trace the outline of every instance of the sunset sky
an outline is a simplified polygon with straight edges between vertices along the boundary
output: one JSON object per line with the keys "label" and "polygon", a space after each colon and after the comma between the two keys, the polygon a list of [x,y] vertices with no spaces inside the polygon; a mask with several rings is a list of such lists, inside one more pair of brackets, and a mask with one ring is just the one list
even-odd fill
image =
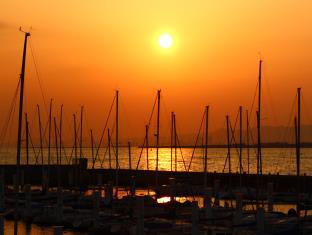
{"label": "sunset sky", "polygon": [[[72,130],[72,112],[79,113],[80,106],[84,104],[86,115],[85,131],[87,137],[89,128],[94,128],[97,137],[102,130],[116,89],[120,90],[120,124],[121,138],[142,137],[158,89],[162,89],[162,131],[167,136],[171,110],[176,112],[180,134],[196,135],[205,105],[210,105],[210,117],[211,131],[225,127],[225,115],[230,114],[233,123],[240,104],[246,109],[250,109],[256,89],[260,54],[263,60],[263,125],[288,125],[297,87],[302,87],[303,99],[303,123],[312,125],[312,2],[308,0],[257,0],[216,1],[204,0],[200,1],[162,0],[155,1],[143,0],[98,0],[36,1],[0,0],[0,120],[1,128],[7,115],[18,80],[20,71],[24,36],[18,29],[21,25],[24,30],[31,30],[31,36],[27,54],[25,108],[31,117],[32,125],[36,127],[36,104],[43,106],[43,101],[33,59],[34,56],[46,103],[53,97],[55,113],[58,117],[60,104],[64,104],[65,130]],[[158,37],[165,32],[173,37],[173,46],[166,49],[159,46]],[[43,118],[46,122],[46,110]],[[254,111],[251,118],[255,119]]]}

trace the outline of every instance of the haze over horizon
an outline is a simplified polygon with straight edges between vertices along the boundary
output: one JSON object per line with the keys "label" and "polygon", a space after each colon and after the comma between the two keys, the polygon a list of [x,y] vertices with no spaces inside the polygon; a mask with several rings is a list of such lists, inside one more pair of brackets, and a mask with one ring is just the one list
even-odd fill
{"label": "haze over horizon", "polygon": [[[225,127],[225,115],[229,114],[233,123],[240,105],[251,111],[257,85],[258,69],[260,54],[263,61],[263,103],[262,122],[264,126],[291,126],[295,109],[294,105],[297,87],[302,87],[303,98],[302,117],[303,125],[312,125],[309,107],[312,107],[312,29],[312,2],[307,0],[299,1],[290,0],[284,1],[220,1],[216,2],[204,1],[183,2],[176,0],[168,2],[163,0],[155,2],[139,0],[131,1],[55,1],[51,2],[39,1],[3,0],[0,4],[0,123],[2,128],[5,122],[19,77],[24,36],[18,29],[21,25],[25,31],[32,27],[27,56],[25,83],[25,107],[24,112],[28,112],[33,131],[37,131],[37,116],[36,103],[40,104],[44,122],[46,124],[48,107],[44,107],[40,86],[41,83],[46,106],[53,97],[54,116],[59,117],[60,104],[64,104],[64,138],[68,140],[72,138],[72,115],[75,111],[79,119],[80,105],[85,107],[85,115],[84,138],[89,139],[89,128],[93,129],[98,141],[117,88],[120,92],[120,139],[143,138],[157,90],[162,89],[162,102],[161,135],[168,138],[170,133],[170,114],[173,110],[177,116],[178,131],[185,136],[196,136],[206,104],[210,106],[210,129],[212,133]],[[158,36],[167,32],[173,36],[173,47],[167,51],[156,43]],[[255,112],[257,103],[255,100],[251,116],[251,126],[255,126]],[[11,135],[14,143],[16,134],[14,130],[17,112],[12,123]],[[114,124],[114,114],[108,125],[112,128]],[[155,116],[152,122],[155,128]]]}

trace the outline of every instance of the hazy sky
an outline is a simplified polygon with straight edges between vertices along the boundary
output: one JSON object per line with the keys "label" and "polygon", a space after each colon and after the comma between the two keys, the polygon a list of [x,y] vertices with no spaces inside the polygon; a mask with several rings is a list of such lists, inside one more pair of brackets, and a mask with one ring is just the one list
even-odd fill
{"label": "hazy sky", "polygon": [[[225,127],[225,115],[229,113],[234,121],[239,105],[250,110],[257,83],[259,52],[263,59],[263,125],[288,125],[297,86],[302,87],[304,103],[303,112],[303,123],[312,123],[312,118],[308,109],[312,104],[312,2],[308,0],[255,0],[217,1],[205,0],[201,1],[161,0],[156,1],[140,0],[130,0],[106,1],[100,0],[34,1],[0,0],[0,121],[3,126],[17,83],[20,70],[24,36],[18,29],[20,25],[26,30],[32,27],[30,41],[46,101],[53,97],[54,103],[55,115],[59,115],[59,105],[64,103],[65,128],[69,137],[72,126],[72,112],[79,112],[80,104],[85,106],[86,118],[85,129],[94,128],[97,136],[103,127],[116,89],[120,90],[121,137],[144,136],[144,127],[150,114],[157,89],[162,89],[162,113],[163,133],[167,135],[171,110],[176,112],[179,131],[184,134],[193,134],[197,131],[205,105],[210,105],[211,130]],[[28,46],[26,77],[26,93],[25,110],[29,113],[33,128],[37,128],[36,103],[43,105],[33,58]],[[157,40],[158,36],[166,31],[173,36],[174,43],[172,48],[168,50],[159,47]],[[46,121],[46,111],[43,118]]]}

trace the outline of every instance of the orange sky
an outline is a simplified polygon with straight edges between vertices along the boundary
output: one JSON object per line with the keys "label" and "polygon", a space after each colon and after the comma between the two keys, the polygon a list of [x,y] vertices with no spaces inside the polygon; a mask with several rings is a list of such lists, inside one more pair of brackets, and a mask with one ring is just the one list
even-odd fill
{"label": "orange sky", "polygon": [[[287,125],[297,86],[302,86],[305,105],[304,109],[312,105],[312,2],[308,0],[297,1],[293,0],[231,1],[202,1],[160,0],[156,1],[138,0],[102,1],[98,0],[86,1],[69,0],[65,1],[33,1],[1,0],[0,6],[0,109],[2,114],[0,120],[2,125],[15,89],[20,71],[23,41],[23,35],[18,31],[19,25],[26,29],[32,26],[31,44],[35,57],[40,78],[47,102],[52,96],[58,109],[60,104],[64,104],[65,115],[68,131],[71,127],[72,113],[79,112],[80,105],[84,105],[86,112],[86,129],[95,128],[98,135],[104,124],[108,110],[116,89],[120,89],[121,115],[121,132],[124,137],[144,135],[144,126],[148,119],[157,89],[162,89],[164,129],[168,127],[170,112],[175,110],[180,132],[186,134],[192,134],[197,131],[205,104],[211,105],[211,129],[225,128],[225,115],[229,113],[234,120],[239,104],[250,109],[257,81],[259,51],[264,60],[263,75],[264,79],[263,90],[264,101],[263,120],[264,125]],[[25,110],[31,113],[31,120],[36,120],[35,105],[42,102],[41,96],[32,55],[29,49],[26,73],[26,95]],[[164,32],[170,32],[174,39],[174,47],[167,52],[156,44],[157,37]],[[312,117],[307,109],[304,111],[304,122],[312,124]]]}

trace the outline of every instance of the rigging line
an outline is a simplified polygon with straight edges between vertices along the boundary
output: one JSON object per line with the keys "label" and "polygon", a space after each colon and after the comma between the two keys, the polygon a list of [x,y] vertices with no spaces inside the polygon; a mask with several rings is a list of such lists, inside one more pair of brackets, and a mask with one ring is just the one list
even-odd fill
{"label": "rigging line", "polygon": [[121,110],[125,111],[124,112],[124,114],[122,116],[125,118],[127,126],[126,124],[126,127],[127,131],[131,130],[132,128],[131,129],[132,125],[129,123],[131,123],[129,117],[128,112],[126,108],[126,106],[121,98],[120,100],[119,98],[119,102]]}
{"label": "rigging line", "polygon": [[7,119],[4,124],[1,130],[0,138],[1,142],[0,144],[0,148],[2,148],[4,141],[8,128],[11,118],[13,118],[13,114],[12,113],[15,109],[16,103],[18,92],[18,91],[20,84],[20,79],[19,81],[16,88],[11,104],[9,110],[9,116],[8,114]]}
{"label": "rigging line", "polygon": [[[152,111],[147,125],[148,127],[148,131],[150,128],[151,122],[154,112],[156,106],[157,98],[158,100],[158,96],[157,94],[154,100],[154,103],[152,109]],[[141,160],[141,159],[143,152],[146,142],[146,138],[144,137],[143,145],[142,146],[139,157],[136,168],[137,171]]]}
{"label": "rigging line", "polygon": [[[187,169],[183,155],[181,146],[180,141],[176,130],[175,136],[176,134],[177,141],[179,148],[183,163],[185,170],[186,172],[187,170]],[[175,122],[176,128],[174,129],[179,129],[177,126],[177,125]]]}
{"label": "rigging line", "polygon": [[[100,167],[103,168],[103,166],[106,154],[107,154],[108,148],[107,146],[105,149],[104,155],[102,161],[101,160],[99,157],[100,164]],[[96,163],[95,161],[94,164]]]}
{"label": "rigging line", "polygon": [[110,108],[108,116],[106,120],[106,121],[103,132],[102,133],[99,143],[98,148],[97,146],[95,158],[97,158],[99,153],[99,150],[102,143],[103,139],[106,129],[111,113],[116,99],[116,96],[114,96],[113,101]]}
{"label": "rigging line", "polygon": [[38,81],[41,93],[43,100],[46,113],[47,117],[48,115],[48,111],[47,106],[48,108],[44,94],[41,80],[39,74],[36,61],[34,51],[32,45],[32,40],[29,40],[30,49],[34,64],[35,68],[36,74]]}
{"label": "rigging line", "polygon": [[[230,128],[232,137],[231,140],[231,144],[233,141],[237,155],[239,156],[239,152],[237,146],[237,144],[235,138],[235,131],[238,118],[239,114],[239,111],[238,114],[237,114],[234,128],[233,130],[230,122]],[[237,168],[235,169],[238,169],[238,165]],[[242,169],[243,171],[243,166]]]}
{"label": "rigging line", "polygon": [[[268,99],[269,97],[268,101],[270,105],[268,106],[271,107],[271,110],[270,110],[273,114],[273,118],[275,125],[278,123],[277,120],[276,110],[275,105],[273,101],[273,98],[272,93],[270,87],[270,85],[268,79],[263,79],[265,84],[266,84],[266,86],[268,93]],[[266,75],[265,77],[267,77]]]}
{"label": "rigging line", "polygon": [[[256,99],[257,95],[258,88],[259,84],[259,82],[257,82],[256,88],[254,94],[252,102],[251,108],[249,112],[249,116],[251,116],[251,114],[252,114]],[[251,122],[253,120],[252,118]]]}
{"label": "rigging line", "polygon": [[[283,146],[286,146],[286,135],[287,137],[291,135],[292,135],[291,126],[292,119],[295,107],[296,99],[297,95],[296,94],[293,100],[292,105],[292,106],[288,121],[286,125],[286,128],[284,138],[283,135],[282,137],[283,133],[280,134],[280,138],[282,143],[283,143]],[[286,149],[284,148],[283,147],[279,154],[279,158],[280,157],[282,156],[284,160],[287,158],[285,152],[286,154]],[[275,171],[277,170],[278,166],[278,160],[276,163]]]}
{"label": "rigging line", "polygon": [[195,150],[197,146],[197,145],[200,135],[203,123],[205,117],[205,113],[204,111],[201,122],[197,136],[196,135],[195,145],[193,149],[190,161],[188,168],[187,172],[188,171],[189,173],[191,165],[194,155],[195,151]]}
{"label": "rigging line", "polygon": [[[222,172],[223,173],[224,173],[227,163],[228,160],[229,162],[229,154],[227,151],[227,154],[224,165]],[[228,142],[228,145],[232,146],[231,145],[231,139],[229,144]],[[230,118],[229,120],[229,125],[230,123]]]}
{"label": "rigging line", "polygon": [[[113,126],[110,130],[111,130],[110,137],[110,139],[113,134],[115,130],[115,126],[116,122],[114,119]],[[103,158],[105,158],[106,152],[108,148],[109,147],[105,147],[105,152]],[[101,164],[101,158],[99,153],[98,157],[98,160]],[[115,158],[116,156],[115,150],[114,147],[112,151],[115,153]],[[110,146],[113,146],[112,142]],[[97,158],[95,158],[95,163],[97,159]]]}
{"label": "rigging line", "polygon": [[171,112],[169,113],[165,100],[164,95],[163,97],[163,93],[161,93],[161,100],[163,107],[163,109],[165,113],[165,121],[162,122],[166,125],[161,125],[164,127],[165,127],[166,130],[170,130],[171,126]]}
{"label": "rigging line", "polygon": [[33,150],[33,152],[35,159],[35,164],[38,164],[38,157],[40,152],[38,150],[38,155],[37,155],[32,139],[30,130],[29,128],[29,133],[28,131],[30,143]]}

